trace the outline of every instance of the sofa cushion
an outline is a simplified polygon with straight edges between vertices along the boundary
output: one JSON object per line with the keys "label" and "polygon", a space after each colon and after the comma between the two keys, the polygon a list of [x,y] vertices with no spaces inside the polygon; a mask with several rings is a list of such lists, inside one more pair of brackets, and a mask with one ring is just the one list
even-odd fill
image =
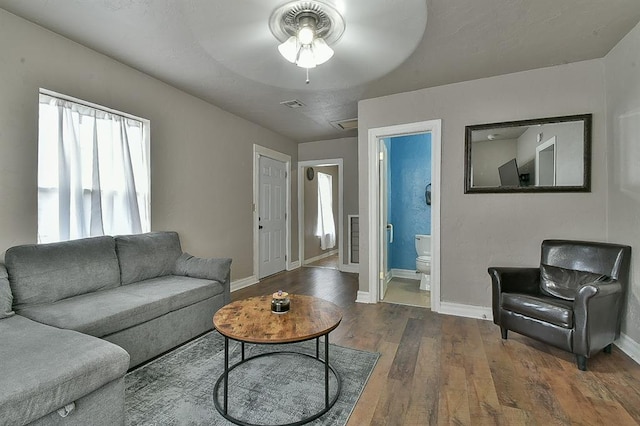
{"label": "sofa cushion", "polygon": [[215,281],[168,275],[113,289],[78,296],[53,303],[27,307],[16,312],[31,319],[58,327],[77,331],[98,337],[103,337],[137,325],[222,293],[223,285]]}
{"label": "sofa cushion", "polygon": [[174,271],[176,275],[205,279],[209,279],[224,283],[230,278],[230,266],[233,260],[229,258],[201,258],[193,256],[188,253],[184,253],[177,259]]}
{"label": "sofa cushion", "polygon": [[15,308],[33,304],[48,303],[74,296],[120,286],[120,273],[115,250],[115,243],[112,237],[103,236],[56,243],[24,245],[12,247],[5,253],[5,261],[13,294]]}
{"label": "sofa cushion", "polygon": [[536,296],[527,294],[513,293],[502,293],[501,298],[501,305],[503,309],[517,313],[565,328],[573,328],[573,303],[564,300],[546,296]]}
{"label": "sofa cushion", "polygon": [[0,319],[9,317],[15,314],[12,308],[13,302],[13,298],[9,283],[6,269],[4,265],[0,263]]}
{"label": "sofa cushion", "polygon": [[60,408],[100,388],[110,382],[124,376],[129,366],[129,356],[125,350],[109,342],[69,330],[62,330],[32,321],[18,315],[0,321],[0,334],[2,341],[0,345],[0,376],[3,384],[0,388],[0,424],[26,424]]}
{"label": "sofa cushion", "polygon": [[153,232],[144,234],[119,236],[115,237],[117,255],[119,260],[122,285],[126,285],[144,280],[172,274],[177,260],[182,253],[179,237],[176,232]]}
{"label": "sofa cushion", "polygon": [[609,278],[605,275],[582,271],[563,268],[545,264],[541,264],[540,269],[540,290],[545,294],[567,300],[574,301],[580,287],[586,284],[605,281]]}

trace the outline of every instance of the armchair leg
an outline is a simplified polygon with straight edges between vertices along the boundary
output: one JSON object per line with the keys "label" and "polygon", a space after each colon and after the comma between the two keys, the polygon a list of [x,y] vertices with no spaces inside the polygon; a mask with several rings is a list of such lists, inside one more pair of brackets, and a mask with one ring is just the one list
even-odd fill
{"label": "armchair leg", "polygon": [[502,339],[506,340],[507,339],[508,329],[504,327],[500,327],[501,329],[501,333]]}
{"label": "armchair leg", "polygon": [[603,352],[609,354],[611,354],[612,350],[612,344],[607,345],[604,349],[603,347]]}
{"label": "armchair leg", "polygon": [[580,355],[576,355],[577,367],[578,365],[579,370],[584,371],[588,370],[587,369],[587,358],[584,356]]}

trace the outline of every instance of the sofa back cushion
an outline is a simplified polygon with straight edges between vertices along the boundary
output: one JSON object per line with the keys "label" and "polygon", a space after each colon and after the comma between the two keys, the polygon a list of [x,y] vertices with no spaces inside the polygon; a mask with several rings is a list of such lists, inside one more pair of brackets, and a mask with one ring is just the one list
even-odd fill
{"label": "sofa back cushion", "polygon": [[14,313],[12,309],[13,301],[13,296],[9,284],[7,271],[4,265],[0,263],[0,319],[6,318],[13,315]]}
{"label": "sofa back cushion", "polygon": [[103,236],[56,243],[24,245],[12,247],[5,253],[5,261],[14,298],[14,305],[18,310],[21,306],[42,303],[48,303],[78,295],[120,286],[120,277],[114,239],[108,236]]}
{"label": "sofa back cushion", "polygon": [[121,283],[125,285],[144,280],[172,274],[177,260],[182,253],[179,237],[176,232],[152,232],[143,234],[120,236],[115,237],[117,255],[120,263]]}
{"label": "sofa back cushion", "polygon": [[544,294],[572,301],[574,300],[580,287],[586,284],[602,282],[610,279],[604,274],[596,274],[589,272],[563,268],[549,265],[541,264],[540,271],[540,289]]}

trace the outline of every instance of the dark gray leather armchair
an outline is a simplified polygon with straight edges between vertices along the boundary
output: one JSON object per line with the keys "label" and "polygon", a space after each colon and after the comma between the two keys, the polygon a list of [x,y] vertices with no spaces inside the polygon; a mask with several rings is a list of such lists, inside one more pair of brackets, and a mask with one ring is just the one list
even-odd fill
{"label": "dark gray leather armchair", "polygon": [[500,326],[503,339],[507,339],[508,329],[575,354],[578,368],[586,371],[587,359],[602,350],[610,354],[612,342],[619,336],[621,319],[628,283],[631,247],[622,245],[581,241],[559,240],[544,240],[541,249],[541,265],[535,268],[490,267],[488,271],[492,280],[492,306],[494,323]]}

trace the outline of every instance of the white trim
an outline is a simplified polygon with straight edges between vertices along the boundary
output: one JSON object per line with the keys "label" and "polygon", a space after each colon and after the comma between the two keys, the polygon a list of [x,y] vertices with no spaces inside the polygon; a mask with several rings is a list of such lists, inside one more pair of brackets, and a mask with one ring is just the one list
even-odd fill
{"label": "white trim", "polygon": [[393,278],[400,278],[420,281],[421,277],[419,273],[415,270],[409,270],[391,268],[391,274]]}
{"label": "white trim", "polygon": [[250,286],[258,283],[259,282],[258,278],[254,275],[251,276],[231,282],[230,291],[233,292]]}
{"label": "white trim", "polygon": [[492,309],[491,307],[487,307],[471,305],[460,304],[448,302],[441,302],[439,314],[452,315],[462,317],[472,318],[486,320],[493,320]]}
{"label": "white trim", "polygon": [[305,265],[311,263],[315,262],[334,255],[340,251],[337,249],[335,249],[328,252],[323,253],[317,256],[313,257],[309,259],[304,259],[302,263]]}
{"label": "white trim", "polygon": [[338,170],[339,189],[338,198],[338,252],[339,256],[338,263],[339,266],[343,265],[343,248],[344,244],[343,221],[343,187],[344,183],[343,172],[343,158],[337,158],[335,159],[298,161],[298,225],[299,253],[298,257],[303,265],[305,264],[304,257],[304,180],[307,176],[304,172],[304,167],[316,167],[338,165]]}
{"label": "white trim", "polygon": [[351,264],[347,265],[339,265],[339,269],[341,272],[352,273],[358,273],[359,275],[359,264]]}
{"label": "white trim", "polygon": [[289,271],[300,268],[301,267],[301,263],[298,259],[298,261],[290,262],[287,269]]}
{"label": "white trim", "polygon": [[379,184],[378,157],[378,141],[383,138],[422,133],[431,133],[432,165],[432,202],[431,207],[432,217],[432,258],[431,281],[431,310],[439,313],[441,308],[440,295],[440,256],[441,252],[440,229],[441,151],[442,151],[441,132],[442,123],[440,119],[426,121],[369,129],[367,152],[368,203],[367,207],[369,215],[368,228],[368,253],[369,291],[371,299],[376,303],[379,299],[378,290],[379,268],[378,257],[378,242],[379,202],[378,188]]}
{"label": "white trim", "polygon": [[625,334],[621,332],[619,339],[614,342],[615,345],[637,363],[640,364],[640,344]]}
{"label": "white trim", "polygon": [[376,303],[376,301],[371,299],[371,294],[368,292],[362,291],[358,291],[357,294],[356,303],[366,303],[364,304]]}
{"label": "white trim", "polygon": [[259,157],[264,156],[285,163],[286,176],[285,180],[286,190],[286,219],[285,224],[286,256],[285,269],[290,270],[291,256],[291,157],[292,156],[255,144],[253,146],[253,244],[253,270],[254,276],[259,277],[259,235],[258,231],[259,205]]}

